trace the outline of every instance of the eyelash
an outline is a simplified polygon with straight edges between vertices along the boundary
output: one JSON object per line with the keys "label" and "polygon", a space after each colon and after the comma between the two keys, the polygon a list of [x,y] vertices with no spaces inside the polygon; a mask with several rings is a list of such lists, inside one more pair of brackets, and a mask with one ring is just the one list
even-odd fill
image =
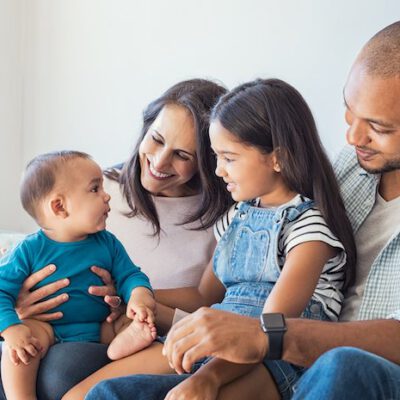
{"label": "eyelash", "polygon": [[[184,155],[183,155],[178,152],[175,152],[176,156],[180,158],[180,159],[185,161],[189,161],[190,159]],[[164,145],[164,142],[159,139],[156,137],[152,135],[152,140],[158,144],[163,145]]]}
{"label": "eyelash", "polygon": [[376,133],[381,135],[388,134],[392,131],[386,130],[381,130],[377,129],[372,125],[371,124],[371,129]]}
{"label": "eyelash", "polygon": [[[229,163],[236,161],[225,156],[222,156],[221,154],[220,158],[228,163]],[[215,153],[213,151],[213,156],[214,156],[217,161],[219,157],[216,153]]]}

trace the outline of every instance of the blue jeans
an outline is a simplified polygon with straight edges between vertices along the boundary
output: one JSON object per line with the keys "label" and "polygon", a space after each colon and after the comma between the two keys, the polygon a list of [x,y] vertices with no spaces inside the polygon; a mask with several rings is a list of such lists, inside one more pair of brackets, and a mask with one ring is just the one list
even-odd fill
{"label": "blue jeans", "polygon": [[[46,356],[41,362],[37,382],[37,395],[39,400],[58,400],[71,388],[91,374],[105,365],[110,361],[107,356],[107,346],[102,344],[95,343],[71,342],[52,345]],[[2,386],[0,388],[0,400],[6,400]]]}
{"label": "blue jeans", "polygon": [[[390,362],[382,358],[362,350],[346,347],[342,347],[330,351],[321,356],[315,363],[303,376],[296,385],[293,400],[305,399],[310,400],[330,400],[377,399],[400,400],[400,366]],[[96,386],[88,393],[86,400],[127,400],[131,399],[140,400],[163,400],[168,391],[191,375],[164,375],[160,376],[148,375],[136,375],[103,381]]]}
{"label": "blue jeans", "polygon": [[168,392],[174,387],[190,376],[189,374],[179,375],[135,375],[112,379],[103,381],[98,384],[86,395],[85,400],[127,400],[131,399],[140,400],[163,400]]}
{"label": "blue jeans", "polygon": [[400,400],[400,366],[378,356],[359,349],[348,347],[340,347],[327,352],[318,359],[311,368],[307,370],[295,386],[293,400],[297,399],[318,400],[322,399],[327,400],[366,399],[370,400],[375,399]]}

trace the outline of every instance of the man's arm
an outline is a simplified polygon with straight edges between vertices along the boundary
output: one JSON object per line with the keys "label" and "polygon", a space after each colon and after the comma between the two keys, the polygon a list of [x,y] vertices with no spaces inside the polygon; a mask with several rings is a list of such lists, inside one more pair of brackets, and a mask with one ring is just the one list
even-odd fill
{"label": "man's arm", "polygon": [[309,366],[321,355],[330,349],[342,346],[347,346],[359,348],[378,355],[395,363],[400,364],[400,322],[392,319],[364,321],[342,322],[335,323],[309,320],[305,319],[287,319],[287,325],[288,329],[284,337],[283,359],[297,365],[305,366]]}
{"label": "man's arm", "polygon": [[[256,363],[261,361],[268,352],[268,336],[261,330],[259,320],[222,311],[205,308],[201,309],[183,319],[174,325],[168,335],[163,350],[173,368],[180,372],[189,371],[192,364],[201,358],[209,355],[236,363]],[[347,322],[336,323],[294,318],[286,320],[288,330],[284,336],[283,359],[300,366],[309,366],[322,354],[330,349],[341,346],[353,346],[374,353],[394,362],[400,364],[400,323],[396,320],[382,320]]]}

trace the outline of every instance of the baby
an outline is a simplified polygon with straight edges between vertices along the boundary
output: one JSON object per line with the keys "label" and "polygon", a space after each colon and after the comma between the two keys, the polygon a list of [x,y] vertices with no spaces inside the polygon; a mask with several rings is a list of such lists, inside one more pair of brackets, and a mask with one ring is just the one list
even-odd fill
{"label": "baby", "polygon": [[[60,151],[37,156],[28,164],[21,184],[21,200],[24,208],[35,220],[41,228],[38,232],[27,236],[16,248],[0,259],[0,332],[5,341],[4,352],[1,362],[3,384],[7,399],[36,399],[36,377],[40,361],[52,344],[65,341],[79,341],[110,343],[108,354],[111,359],[121,358],[147,347],[157,337],[154,322],[155,302],[148,278],[130,259],[122,245],[115,236],[105,230],[109,207],[110,196],[103,189],[102,169],[86,154],[74,151]],[[23,282],[30,274],[49,264],[56,265],[56,272],[38,284],[37,288],[62,278],[69,279],[69,284],[64,291],[69,300],[56,308],[64,315],[61,319],[49,322],[28,319],[21,322],[15,311],[15,302]],[[93,285],[102,285],[101,279],[90,270],[92,266],[102,267],[110,272],[119,294],[127,304],[127,314],[112,324],[104,322],[108,314],[108,306],[102,299],[88,294],[88,288]]]}

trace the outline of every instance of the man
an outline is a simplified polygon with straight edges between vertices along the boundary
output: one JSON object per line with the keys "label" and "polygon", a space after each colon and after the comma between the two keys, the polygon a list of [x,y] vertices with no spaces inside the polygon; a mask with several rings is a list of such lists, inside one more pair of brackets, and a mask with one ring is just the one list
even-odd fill
{"label": "man", "polygon": [[[348,289],[341,317],[342,322],[335,323],[300,319],[285,319],[279,315],[263,315],[261,328],[259,320],[211,309],[203,308],[180,321],[171,329],[164,347],[165,354],[172,366],[179,372],[189,371],[192,364],[202,357],[210,355],[237,363],[261,363],[265,357],[277,357],[299,366],[311,367],[294,388],[294,398],[303,399],[383,398],[400,400],[400,252],[400,20],[378,32],[363,48],[351,69],[344,91],[348,127],[347,140],[352,147],[346,148],[335,163],[335,167],[349,217],[353,226],[358,252],[356,282]],[[183,380],[184,376],[165,376],[155,380],[142,375],[132,378],[112,381],[94,390],[97,398],[112,399],[115,392],[128,393],[139,387],[144,399],[163,398],[170,388]],[[247,398],[263,398],[262,381],[271,378],[263,365],[259,364],[250,373],[226,386],[219,394],[219,399],[240,398],[239,392],[246,386]],[[176,398],[170,395],[168,400]]]}

